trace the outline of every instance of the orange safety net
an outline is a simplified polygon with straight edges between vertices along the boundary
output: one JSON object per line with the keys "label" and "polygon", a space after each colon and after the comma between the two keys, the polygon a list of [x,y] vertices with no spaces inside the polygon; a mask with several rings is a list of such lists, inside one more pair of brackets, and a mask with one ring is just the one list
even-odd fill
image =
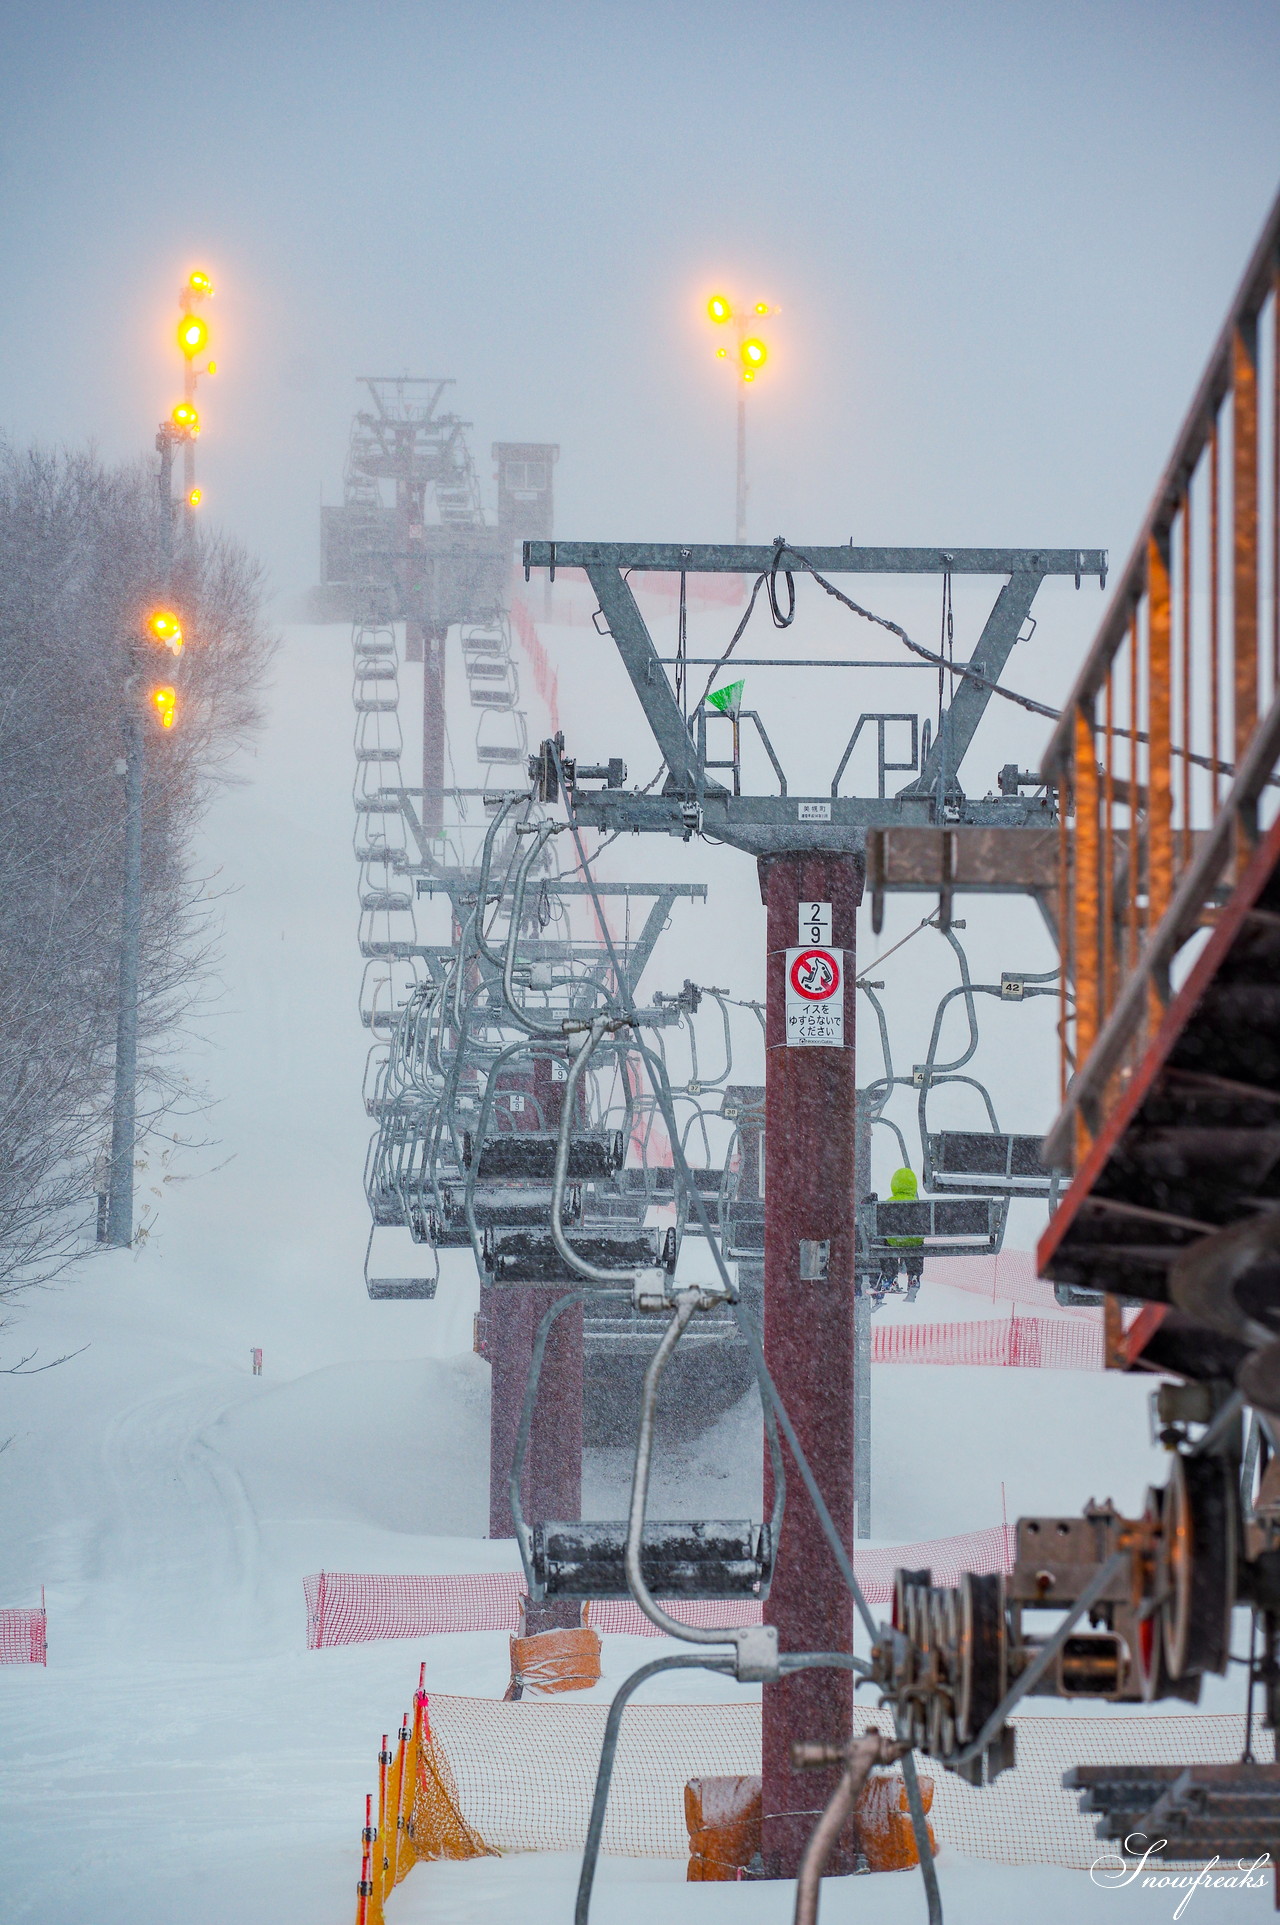
{"label": "orange safety net", "polygon": [[461,1860],[497,1854],[462,1815],[457,1786],[442,1746],[430,1728],[424,1696],[422,1731],[417,1747],[417,1765],[409,1835],[416,1861]]}
{"label": "orange safety net", "polygon": [[[1077,1796],[1062,1787],[1062,1772],[1082,1763],[1229,1763],[1239,1758],[1245,1736],[1242,1714],[1152,1715],[1137,1709],[1127,1714],[1014,1717],[1019,1762],[990,1786],[975,1789],[921,1756],[917,1768],[935,1779],[932,1819],[940,1847],[1008,1863],[1043,1863],[1088,1868],[1102,1852],[1091,1816],[1079,1813]],[[497,1700],[433,1695],[432,1727],[453,1771],[459,1810],[467,1824],[498,1851],[578,1851],[584,1842],[608,1706],[599,1702]],[[697,1777],[758,1775],[762,1767],[759,1701],[715,1704],[631,1704],[624,1715],[604,1833],[604,1850],[628,1855],[685,1858],[684,1786]],[[858,1707],[858,1726],[892,1730],[890,1713]],[[1271,1749],[1271,1735],[1257,1730],[1254,1748],[1264,1757]]]}
{"label": "orange safety net", "polygon": [[[356,1925],[382,1925],[384,1899],[419,1860],[462,1859],[521,1851],[581,1851],[585,1840],[608,1708],[604,1703],[432,1696],[420,1688],[397,1752],[381,1751],[377,1827],[369,1827]],[[1079,1764],[1229,1764],[1241,1756],[1245,1720],[1241,1714],[1152,1715],[1136,1708],[1127,1714],[1014,1717],[1018,1762],[990,1786],[975,1789],[918,1754],[917,1769],[932,1782],[932,1834],[940,1850],[1012,1864],[1048,1864],[1084,1870],[1117,1857],[1115,1844],[1098,1840],[1095,1816],[1080,1813],[1077,1795],[1062,1788],[1062,1773]],[[631,1704],[624,1713],[602,1840],[606,1853],[703,1860],[694,1878],[733,1877],[751,1836],[752,1808],[743,1784],[761,1772],[761,1712],[759,1700],[710,1704]],[[905,1868],[915,1860],[901,1780],[887,1777],[867,1793],[863,1847],[874,1869]],[[708,1780],[738,1780],[731,1811],[707,1795]],[[891,1714],[859,1707],[859,1724],[890,1732]],[[1255,1731],[1255,1752],[1275,1753],[1271,1734]],[[702,1790],[691,1809],[688,1794],[700,1781]]]}

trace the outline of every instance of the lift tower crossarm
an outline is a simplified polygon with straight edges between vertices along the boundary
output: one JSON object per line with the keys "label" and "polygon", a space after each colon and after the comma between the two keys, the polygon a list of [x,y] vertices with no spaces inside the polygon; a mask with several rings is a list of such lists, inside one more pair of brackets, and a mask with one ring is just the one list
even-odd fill
{"label": "lift tower crossarm", "polygon": [[[605,619],[667,767],[672,788],[692,795],[699,787],[721,788],[719,783],[706,784],[693,739],[674,696],[642,616],[618,563],[611,560],[583,563]],[[549,565],[554,572],[556,543],[525,543],[526,573],[532,564],[529,551],[546,547],[553,553]]]}
{"label": "lift tower crossarm", "polygon": [[[854,574],[1052,575],[1106,579],[1107,551],[1102,549],[966,549],[815,546],[804,544],[798,551],[784,545],[782,566],[793,573]],[[757,545],[527,541],[523,553],[526,579],[533,568],[608,568],[650,572],[759,574],[769,572],[775,565],[778,547]]]}
{"label": "lift tower crossarm", "polygon": [[[962,677],[941,719],[938,734],[925,759],[919,776],[898,793],[902,796],[926,795],[939,792],[948,800],[957,782],[958,772],[991,697],[992,689],[969,677]],[[1044,577],[1043,570],[1016,570],[999,594],[966,667],[990,683],[998,682]]]}
{"label": "lift tower crossarm", "polygon": [[[582,567],[596,594],[605,629],[612,637],[668,770],[661,795],[579,789],[573,806],[581,822],[610,831],[627,829],[689,836],[703,831],[758,856],[800,846],[854,852],[864,848],[866,830],[911,822],[943,828],[960,804],[959,821],[1025,827],[1045,816],[1045,809],[1010,794],[978,803],[964,802],[957,779],[959,769],[1041,584],[1048,574],[1106,577],[1105,549],[969,549],[811,547],[530,541],[523,547],[524,569]],[[759,574],[779,566],[794,573],[925,573],[1004,574],[1006,578],[970,661],[956,664],[957,688],[920,775],[894,798],[790,797],[780,771],[780,796],[737,796],[709,777],[696,736],[678,703],[626,576],[628,571]]]}

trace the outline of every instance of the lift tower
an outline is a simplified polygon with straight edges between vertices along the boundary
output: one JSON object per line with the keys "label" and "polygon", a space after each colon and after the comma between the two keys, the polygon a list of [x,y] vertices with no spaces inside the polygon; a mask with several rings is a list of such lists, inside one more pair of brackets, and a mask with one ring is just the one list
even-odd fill
{"label": "lift tower", "polygon": [[[959,787],[959,768],[1044,577],[1105,578],[1106,553],[1096,550],[971,550],[595,543],[531,541],[524,546],[525,569],[583,568],[600,603],[595,626],[613,638],[666,765],[666,782],[657,794],[575,786],[570,801],[578,823],[604,830],[709,836],[757,857],[767,930],[764,1346],[767,1365],[846,1549],[854,1538],[854,1394],[857,1225],[854,1012],[856,917],[866,878],[868,835],[881,836],[877,888],[895,886],[883,838],[907,828],[934,847],[913,852],[912,876],[936,874],[946,915],[955,889],[1001,887],[1042,894],[1045,834],[1056,818],[1047,793],[1023,795],[1019,781],[1002,782],[999,796],[970,801]],[[859,728],[883,718],[864,716],[825,791],[794,795],[757,713],[683,712],[627,582],[632,572],[732,573],[763,578],[786,601],[788,575],[830,576],[959,574],[1007,577],[968,663],[956,663],[956,691],[927,752],[913,758],[913,781],[896,797],[842,797],[838,786]],[[815,1809],[829,1793],[793,1772],[790,1746],[797,1741],[847,1742],[853,1714],[851,1673],[807,1670],[765,1685],[763,1710],[764,1864],[767,1876],[795,1877]],[[766,1611],[784,1652],[852,1650],[853,1606],[816,1516],[798,1490],[787,1504]],[[747,722],[757,730],[779,781],[775,795],[741,794],[739,743]],[[708,760],[707,725],[732,720],[730,760]],[[732,767],[731,786],[708,771]],[[852,1870],[847,1851],[829,1870]]]}
{"label": "lift tower", "polygon": [[[353,420],[344,472],[342,505],[322,508],[322,573],[327,602],[361,623],[405,623],[405,660],[423,663],[423,813],[431,832],[441,828],[445,773],[445,639],[451,625],[495,625],[506,607],[508,578],[518,536],[550,533],[552,512],[551,468],[559,449],[542,444],[499,444],[499,519],[496,527],[486,514],[466,431],[473,425],[442,406],[449,378],[361,377],[371,402]],[[473,683],[483,669],[468,661],[468,680]]]}

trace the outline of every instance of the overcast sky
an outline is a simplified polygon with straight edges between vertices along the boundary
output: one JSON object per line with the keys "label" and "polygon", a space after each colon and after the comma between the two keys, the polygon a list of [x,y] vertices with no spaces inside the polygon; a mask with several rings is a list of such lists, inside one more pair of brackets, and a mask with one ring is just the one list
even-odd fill
{"label": "overcast sky", "polygon": [[1280,11],[1271,3],[1110,0],[1110,4],[575,4],[129,4],[9,3],[0,22],[0,142],[4,271],[0,281],[0,428],[18,440],[94,441],[111,458],[145,450],[178,390],[174,291],[193,264],[214,274],[217,377],[202,394],[208,510],[262,553],[285,594],[315,579],[319,500],[336,500],[357,373],[453,374],[488,484],[492,438],[558,440],[558,532],[564,536],[724,538],[732,533],[733,379],[715,360],[703,304],[711,291],[778,303],[768,370],[751,395],[752,536],[900,542],[1098,544],[1125,551],[1280,174]]}

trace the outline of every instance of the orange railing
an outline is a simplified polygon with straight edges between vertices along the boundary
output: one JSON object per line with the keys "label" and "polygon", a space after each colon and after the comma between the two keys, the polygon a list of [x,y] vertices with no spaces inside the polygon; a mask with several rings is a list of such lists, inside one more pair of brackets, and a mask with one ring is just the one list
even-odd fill
{"label": "orange railing", "polygon": [[1060,1167],[1079,1163],[1110,1117],[1157,1030],[1185,962],[1184,947],[1215,915],[1280,800],[1274,774],[1280,754],[1280,298],[1280,198],[1268,218],[1132,553],[1045,757],[1044,770],[1060,801],[1060,933],[1064,962],[1061,1016],[1063,1109],[1046,1143],[1046,1157]]}

